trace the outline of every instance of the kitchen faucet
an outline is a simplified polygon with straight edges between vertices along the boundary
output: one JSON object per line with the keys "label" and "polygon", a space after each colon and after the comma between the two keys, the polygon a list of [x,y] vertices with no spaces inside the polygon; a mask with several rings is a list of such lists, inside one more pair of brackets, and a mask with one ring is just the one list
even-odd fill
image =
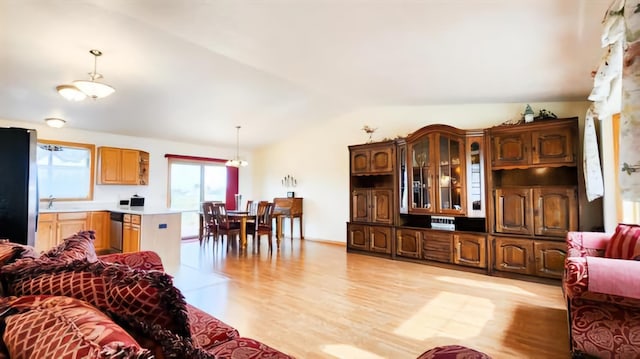
{"label": "kitchen faucet", "polygon": [[48,199],[48,204],[47,208],[50,209],[54,208],[53,207],[53,203],[56,198],[51,195],[50,195]]}

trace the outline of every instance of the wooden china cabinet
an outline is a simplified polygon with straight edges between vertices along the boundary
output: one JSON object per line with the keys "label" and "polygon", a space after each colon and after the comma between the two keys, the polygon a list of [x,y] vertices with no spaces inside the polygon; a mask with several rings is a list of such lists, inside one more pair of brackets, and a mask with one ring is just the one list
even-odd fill
{"label": "wooden china cabinet", "polygon": [[[350,146],[350,220],[347,224],[347,250],[389,257],[393,259],[432,264],[489,274],[522,278],[561,278],[566,254],[565,238],[568,231],[581,230],[580,224],[598,216],[598,204],[591,207],[585,201],[578,147],[578,118],[537,121],[525,124],[502,125],[482,130],[464,130],[445,125],[428,125],[403,138],[390,141]],[[583,214],[583,208],[590,208],[592,217]]]}
{"label": "wooden china cabinet", "polygon": [[364,251],[390,256],[392,252],[393,238],[395,192],[396,170],[395,172],[396,154],[395,144],[392,140],[378,143],[350,146],[350,182],[351,194],[350,221],[347,226],[348,238],[347,245],[348,249]]}
{"label": "wooden china cabinet", "polygon": [[[398,145],[399,151],[404,151],[404,157],[399,175],[400,185],[399,219],[396,229],[396,248],[395,255],[400,258],[417,259],[425,261],[461,265],[471,267],[486,268],[486,237],[485,232],[483,175],[484,167],[481,162],[484,143],[484,135],[482,131],[468,131],[445,125],[429,125],[414,132]],[[459,238],[474,238],[476,245],[471,245],[465,240]]]}
{"label": "wooden china cabinet", "polygon": [[561,278],[566,254],[565,239],[567,232],[578,230],[579,211],[578,200],[579,183],[577,154],[578,118],[547,120],[513,126],[498,126],[486,130],[487,138],[491,139],[488,183],[492,199],[490,203],[491,220],[489,224],[494,261],[491,269],[497,271],[556,278]]}
{"label": "wooden china cabinet", "polygon": [[466,202],[465,173],[466,169],[465,154],[465,132],[461,130],[445,125],[433,125],[422,128],[407,137],[408,150],[408,176],[411,180],[409,184],[411,199],[408,213],[415,214],[439,214],[462,215],[466,213]]}

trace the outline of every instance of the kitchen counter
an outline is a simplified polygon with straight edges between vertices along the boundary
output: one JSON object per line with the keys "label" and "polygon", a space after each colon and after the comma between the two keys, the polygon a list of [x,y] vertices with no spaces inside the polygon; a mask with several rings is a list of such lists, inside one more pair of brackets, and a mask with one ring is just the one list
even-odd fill
{"label": "kitchen counter", "polygon": [[54,205],[54,208],[49,209],[45,206],[41,206],[38,213],[56,213],[79,212],[84,212],[105,211],[130,214],[149,215],[163,214],[182,213],[182,211],[167,208],[155,207],[143,207],[117,206],[88,204],[86,205],[64,207],[64,205],[59,207]]}
{"label": "kitchen counter", "polygon": [[[111,205],[107,203],[61,203],[57,206],[54,202],[54,208],[46,208],[46,205],[41,207],[39,211],[42,214],[50,213],[55,214],[89,212],[111,212],[136,215],[140,216],[137,229],[138,233],[137,245],[134,247],[140,250],[150,250],[155,252],[161,257],[167,273],[172,274],[179,268],[180,264],[181,238],[181,215],[182,211],[158,207],[136,207]],[[88,222],[84,218],[81,222],[83,229]]]}

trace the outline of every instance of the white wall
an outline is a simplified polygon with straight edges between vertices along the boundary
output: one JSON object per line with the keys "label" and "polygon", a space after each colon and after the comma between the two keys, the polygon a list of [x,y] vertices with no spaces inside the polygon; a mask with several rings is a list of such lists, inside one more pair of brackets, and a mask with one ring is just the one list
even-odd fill
{"label": "white wall", "polygon": [[[59,129],[50,128],[44,124],[40,125],[30,122],[12,121],[0,119],[0,127],[19,127],[37,129],[38,139],[45,139],[94,144],[98,147],[105,146],[128,148],[146,151],[150,154],[149,177],[149,186],[113,185],[94,185],[94,202],[114,204],[121,198],[128,198],[135,194],[145,197],[145,206],[154,207],[166,207],[168,195],[168,162],[164,154],[172,154],[218,158],[230,158],[235,157],[235,149],[196,145],[170,141],[79,130],[66,127]],[[243,198],[252,198],[252,166],[240,168],[239,181],[239,191],[243,194]],[[251,156],[241,152],[242,158],[252,162]]]}
{"label": "white wall", "polygon": [[[285,141],[260,149],[254,153],[254,193],[261,198],[271,198],[285,195],[287,190],[281,186],[281,180],[287,173],[298,179],[298,186],[293,189],[298,197],[304,197],[305,238],[346,242],[346,223],[349,219],[349,164],[348,145],[365,143],[368,137],[361,129],[365,124],[378,129],[374,135],[374,140],[402,137],[426,125],[441,123],[465,129],[487,128],[520,117],[526,103],[493,104],[442,105],[405,107],[374,107],[364,108],[329,119]],[[589,103],[585,101],[573,102],[530,103],[536,113],[541,109],[546,109],[561,117],[571,117],[578,116],[582,127]]]}

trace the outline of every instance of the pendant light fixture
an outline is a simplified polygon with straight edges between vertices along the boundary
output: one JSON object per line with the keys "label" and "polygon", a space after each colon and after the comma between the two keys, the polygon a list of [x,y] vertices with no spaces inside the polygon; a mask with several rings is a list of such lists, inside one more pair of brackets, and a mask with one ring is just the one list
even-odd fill
{"label": "pendant light fixture", "polygon": [[104,98],[115,92],[115,90],[112,86],[96,81],[104,77],[99,73],[97,73],[97,58],[102,55],[101,51],[94,49],[89,51],[94,57],[94,67],[93,71],[89,73],[90,80],[79,80],[73,81],[71,85],[65,84],[57,86],[56,89],[60,95],[71,101],[81,101],[88,97],[95,99]]}
{"label": "pendant light fixture", "polygon": [[226,161],[226,166],[233,167],[244,167],[248,165],[248,161],[240,160],[239,155],[239,131],[241,127],[242,126],[236,126],[237,131],[236,150],[236,155],[235,159]]}

